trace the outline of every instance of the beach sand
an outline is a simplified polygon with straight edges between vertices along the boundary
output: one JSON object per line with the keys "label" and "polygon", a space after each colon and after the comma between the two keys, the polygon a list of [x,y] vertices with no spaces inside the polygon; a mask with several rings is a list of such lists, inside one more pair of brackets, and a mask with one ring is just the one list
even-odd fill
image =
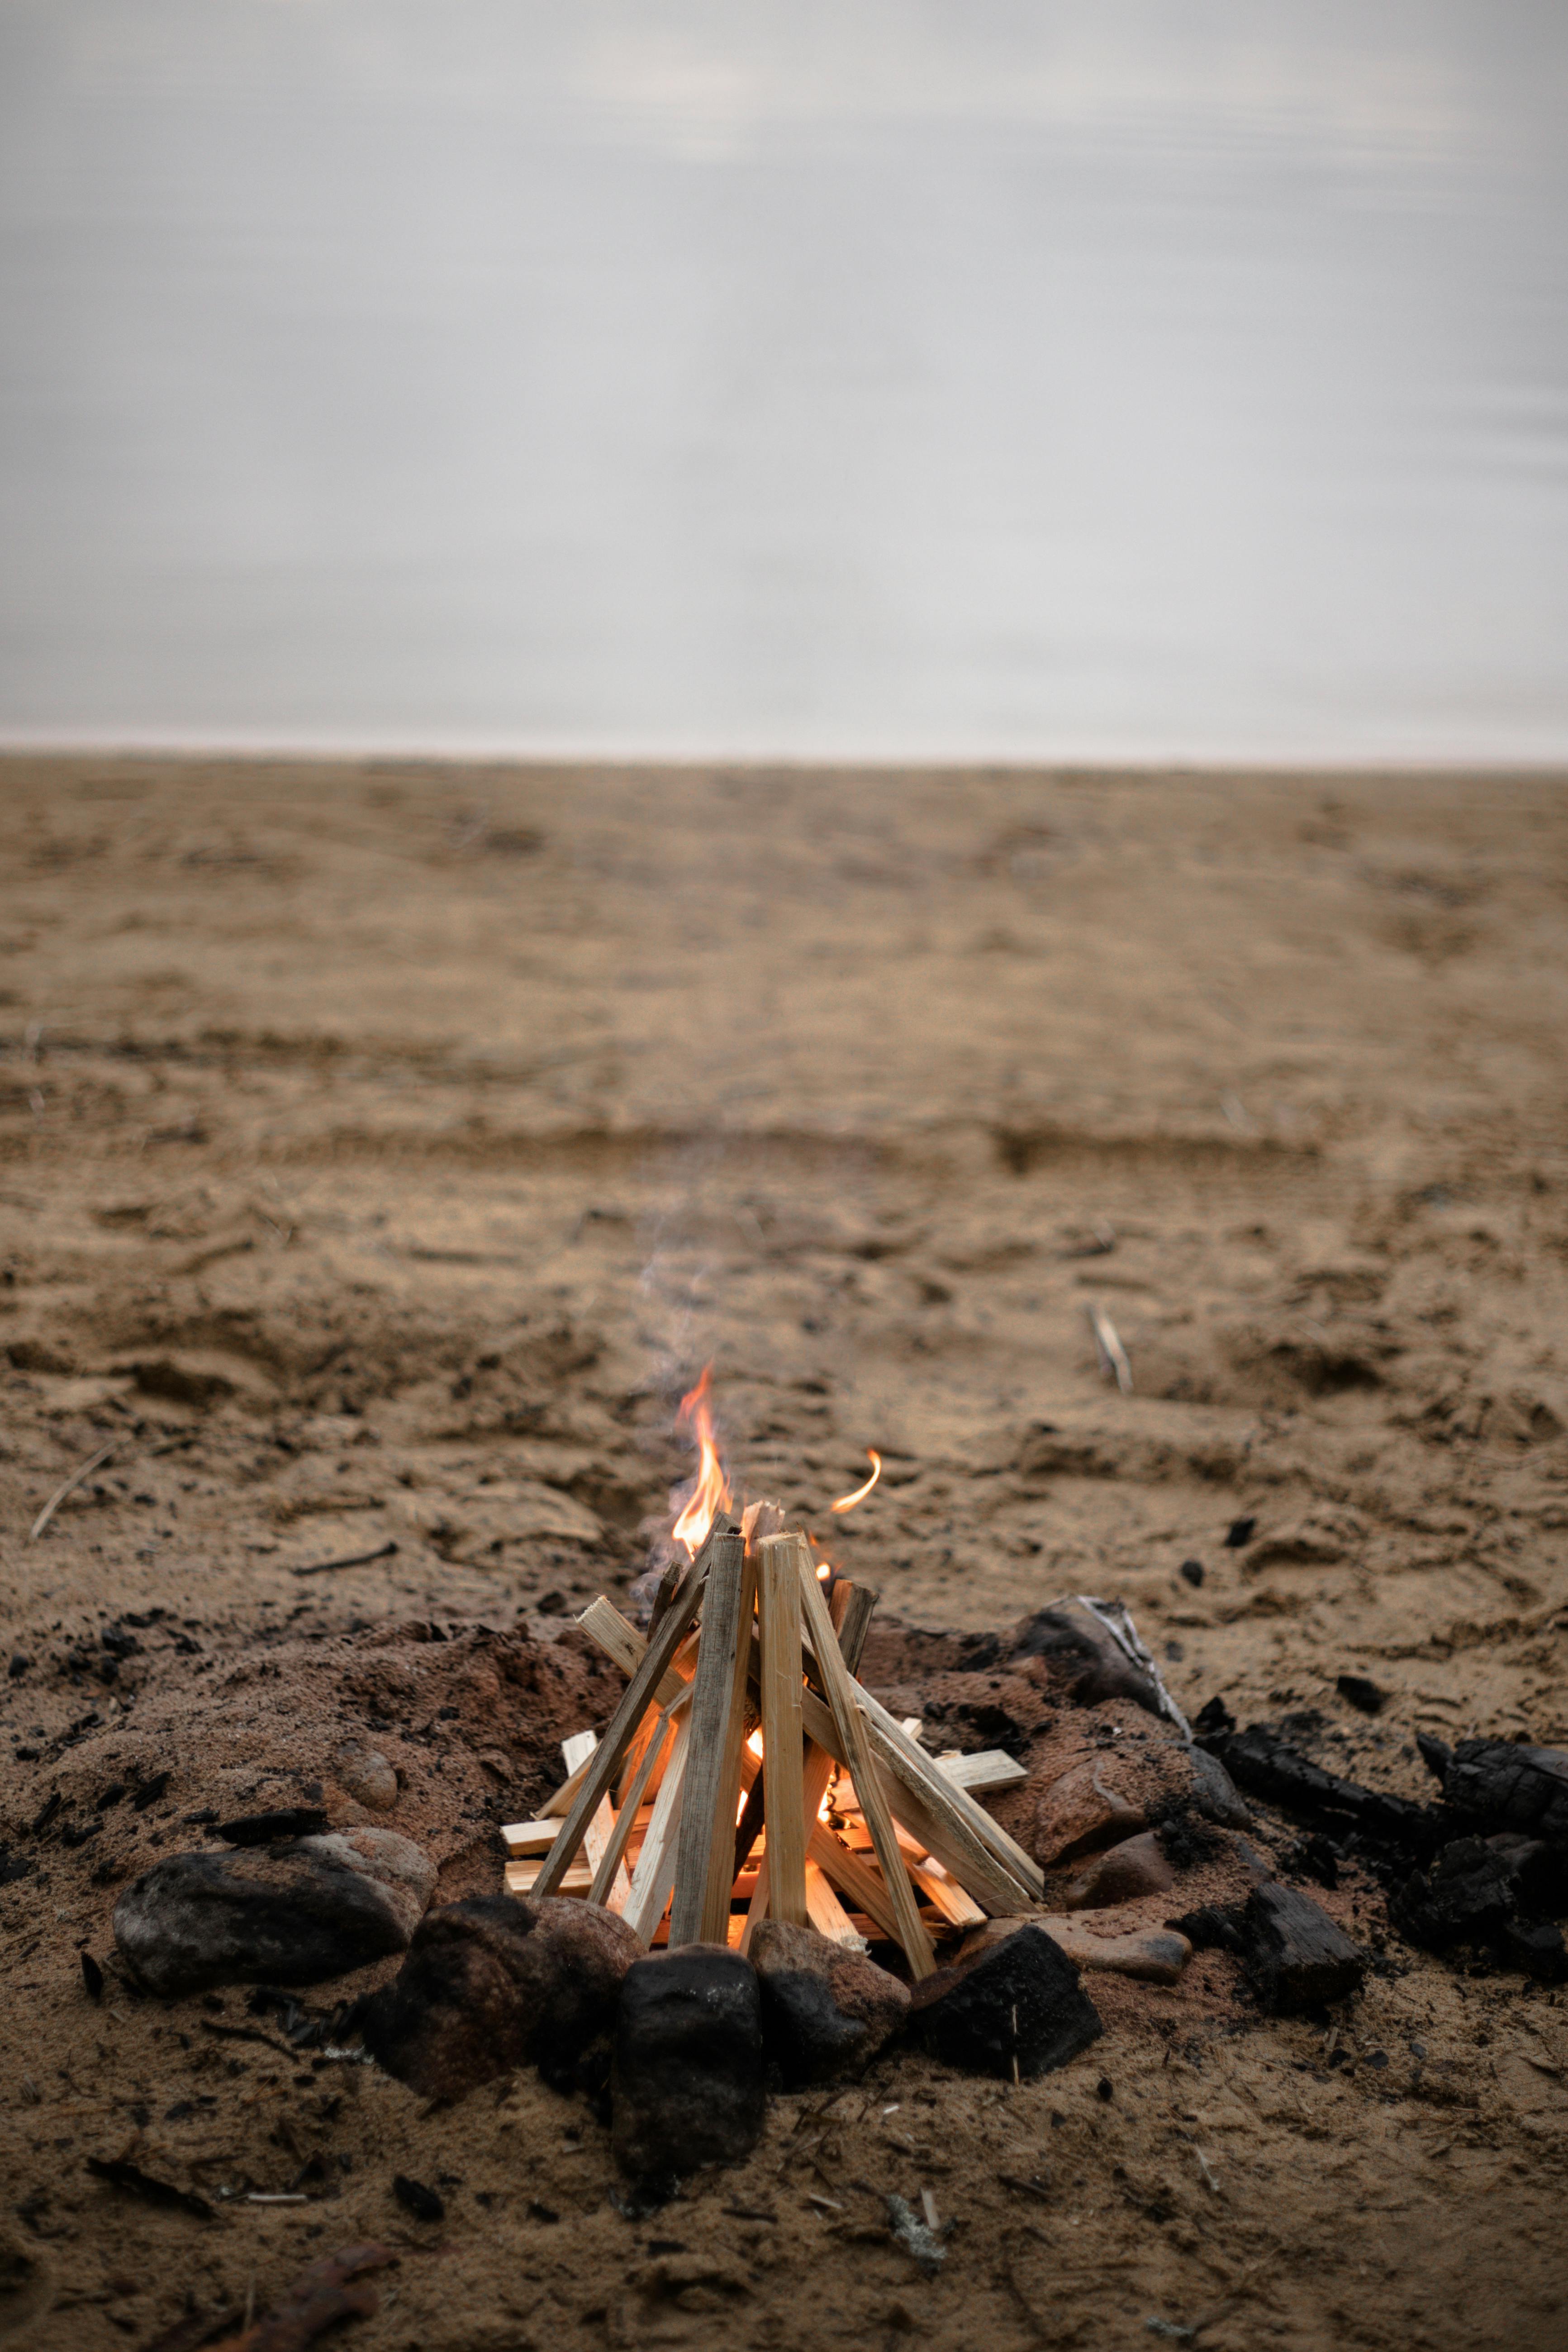
{"label": "beach sand", "polygon": [[[153,2340],[187,2308],[258,2310],[321,2252],[380,2237],[403,2256],[380,2314],[342,2336],[367,2347],[1139,2344],[1155,2317],[1212,2347],[1556,2347],[1568,2327],[1568,1992],[1451,1969],[1399,1945],[1367,1890],[1354,1913],[1380,1963],[1340,2029],[1237,2014],[1211,1960],[1173,1993],[1115,1987],[1091,2056],[1019,2091],[892,2060],[839,2101],[778,2099],[758,2154],[640,2222],[616,2210],[606,2139],[590,2114],[526,2079],[437,2112],[364,2067],[310,2067],[226,2033],[247,2011],[133,2000],[110,1967],[110,1911],[126,1875],[193,1837],[185,1815],[302,1801],[357,1721],[395,1748],[406,1790],[389,1821],[428,1843],[447,1897],[500,1885],[498,1824],[534,1801],[559,1725],[527,1737],[522,1673],[541,1647],[591,1675],[567,1617],[600,1590],[622,1598],[688,1462],[673,1407],[708,1359],[736,1487],[781,1495],[889,1612],[927,1624],[1001,1625],[1067,1591],[1121,1595],[1189,1713],[1217,1693],[1242,1720],[1319,1712],[1319,1749],[1380,1786],[1426,1795],[1414,1732],[1568,1741],[1568,799],[1561,778],[750,771],[16,758],[0,763],[6,849],[0,882],[0,1581],[8,1655],[1,2106],[0,2339],[68,2352]],[[216,2221],[149,2208],[89,2177],[86,2158],[122,2157],[221,2204]],[[956,2223],[934,2279],[885,2237],[884,2189]],[[1086,1312],[1108,1314],[1131,1363],[1132,1394],[1104,1380]],[[446,2221],[422,2228],[393,2199],[394,2172],[440,2186]],[[28,1527],[69,1471],[116,1443],[35,1543]],[[101,1804],[100,1780],[172,1776],[157,1802]],[[879,1492],[835,1521],[871,1445],[887,1465]],[[1375,1718],[1339,1696],[1347,1672],[1388,1694]],[[300,1580],[294,1569],[393,1544],[374,1562]],[[110,1969],[101,2004],[82,1990],[79,1948]],[[246,2204],[302,2178],[308,2204]]]}

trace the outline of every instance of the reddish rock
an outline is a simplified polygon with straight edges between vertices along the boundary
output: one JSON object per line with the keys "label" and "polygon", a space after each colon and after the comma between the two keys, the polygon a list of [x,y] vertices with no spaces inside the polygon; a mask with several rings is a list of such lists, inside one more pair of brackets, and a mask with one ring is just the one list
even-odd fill
{"label": "reddish rock", "polygon": [[805,1927],[764,1919],[752,1932],[748,1951],[760,1982],[764,2047],[768,2060],[778,2066],[786,2087],[795,2088],[859,2074],[907,2019],[910,1999],[906,1985],[869,1958]]}
{"label": "reddish rock", "polygon": [[1046,1866],[1071,1860],[1100,1847],[1129,1838],[1145,1827],[1145,1815],[1138,1803],[1121,1792],[1110,1775],[1113,1769],[1108,1758],[1098,1756],[1080,1762],[1047,1787],[1037,1801],[1033,1851],[1037,1861]]}
{"label": "reddish rock", "polygon": [[603,2082],[607,2074],[619,1992],[626,1974],[643,1948],[634,1931],[615,1914],[568,1898],[476,1897],[438,1909],[424,1920],[397,1979],[364,2003],[359,2018],[366,2046],[381,2064],[424,2096],[455,2098],[521,2063],[531,2063],[557,2088]]}

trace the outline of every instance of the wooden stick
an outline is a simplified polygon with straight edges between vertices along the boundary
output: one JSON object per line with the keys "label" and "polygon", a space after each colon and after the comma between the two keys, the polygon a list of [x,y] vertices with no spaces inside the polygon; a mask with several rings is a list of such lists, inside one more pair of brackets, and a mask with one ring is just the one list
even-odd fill
{"label": "wooden stick", "polygon": [[[647,1641],[607,1599],[601,1595],[582,1612],[577,1621],[628,1678],[635,1675],[647,1652]],[[679,1657],[662,1677],[654,1697],[661,1709],[668,1706],[680,1694],[690,1675],[681,1672],[682,1659]]]}
{"label": "wooden stick", "polygon": [[905,1734],[900,1724],[862,1685],[857,1685],[858,1704],[873,1732],[873,1748],[888,1760],[896,1775],[922,1798],[930,1812],[967,1826],[1009,1874],[1020,1880],[1035,1901],[1044,1894],[1045,1874],[1022,1847],[968,1793],[942,1773],[932,1759]]}
{"label": "wooden stick", "polygon": [[816,1823],[808,1844],[808,1857],[853,1903],[893,1940],[899,1940],[899,1922],[884,1879],[868,1864],[851,1853],[824,1823]]}
{"label": "wooden stick", "polygon": [[939,1769],[957,1785],[970,1791],[998,1790],[1019,1785],[1028,1778],[1027,1769],[1003,1750],[989,1750],[963,1755],[939,1756],[935,1760]]}
{"label": "wooden stick", "polygon": [[[1015,1916],[1035,1907],[1034,1890],[998,1861],[950,1805],[940,1817],[909,1784],[910,1771],[884,1747],[876,1757],[877,1780],[888,1809],[906,1826],[926,1852],[936,1856],[994,1916]],[[803,1716],[807,1734],[820,1745],[838,1745],[833,1718],[820,1699],[807,1689],[803,1698]],[[868,1727],[874,1748],[879,1738],[875,1724]]]}
{"label": "wooden stick", "polygon": [[676,1597],[632,1677],[605,1736],[590,1762],[583,1781],[536,1885],[540,1895],[552,1894],[575,1856],[588,1823],[614,1781],[626,1751],[697,1612],[714,1546],[711,1537],[691,1565]]}
{"label": "wooden stick", "polygon": [[[873,1591],[840,1577],[829,1599],[829,1612],[846,1664],[851,1673],[856,1671],[879,1595]],[[818,1828],[820,1809],[837,1760],[831,1748],[812,1738],[806,1742],[803,1760],[802,1824],[808,1843]],[[748,1911],[742,1948],[746,1949],[754,1925],[769,1913],[771,1875],[768,1852],[764,1848]],[[764,1818],[761,1804],[753,1826],[750,1801],[737,1838],[737,1872],[744,1861]],[[810,1915],[810,1872],[820,1865],[807,1864],[807,1910]],[[752,1794],[765,1798],[765,1775]],[[749,1829],[752,1833],[742,1852],[741,1841]],[[760,1679],[761,1653],[759,1644],[755,1663]]]}
{"label": "wooden stick", "polygon": [[853,1926],[826,1874],[816,1862],[807,1860],[805,1866],[807,1916],[810,1926],[829,1939],[856,1951],[864,1952],[867,1941]]}
{"label": "wooden stick", "polygon": [[807,1924],[805,1877],[805,1831],[802,1706],[803,1686],[800,1620],[801,1600],[795,1564],[795,1538],[773,1534],[756,1544],[764,1779],[767,1789],[769,1916],[796,1925]]}
{"label": "wooden stick", "polygon": [[631,1892],[622,1858],[646,1789],[668,1734],[671,1716],[667,1708],[658,1717],[655,1728],[627,1788],[623,1791],[621,1806],[592,1880],[588,1900],[623,1914]]}
{"label": "wooden stick", "polygon": [[691,1702],[686,1800],[683,1804],[669,1932],[670,1947],[696,1941],[727,1942],[730,1899],[734,1874],[734,1836],[755,1575],[739,1532],[731,1532],[714,1544],[703,1606],[702,1632]]}
{"label": "wooden stick", "polygon": [[934,1964],[932,1950],[904,1866],[891,1820],[873,1770],[864,1721],[857,1703],[858,1686],[844,1663],[805,1539],[794,1538],[804,1618],[824,1680],[836,1736],[833,1744],[854,1777],[899,1925],[899,1938],[917,1980],[931,1973]]}
{"label": "wooden stick", "polygon": [[841,1576],[835,1584],[829,1601],[829,1613],[846,1664],[851,1675],[858,1675],[860,1660],[873,1613],[879,1596],[875,1591]]}
{"label": "wooden stick", "polygon": [[675,1706],[679,1720],[673,1749],[667,1765],[622,1916],[646,1945],[651,1942],[670,1897],[674,1881],[689,1751],[690,1706],[689,1698]]}

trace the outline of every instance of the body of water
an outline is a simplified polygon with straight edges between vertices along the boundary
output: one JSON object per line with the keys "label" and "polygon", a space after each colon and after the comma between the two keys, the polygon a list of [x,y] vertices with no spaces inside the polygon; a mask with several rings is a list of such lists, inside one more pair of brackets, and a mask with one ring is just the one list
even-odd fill
{"label": "body of water", "polygon": [[895,757],[1538,760],[1568,756],[1568,10],[1512,0],[953,0],[647,5],[613,0],[0,0],[0,732],[11,739]]}

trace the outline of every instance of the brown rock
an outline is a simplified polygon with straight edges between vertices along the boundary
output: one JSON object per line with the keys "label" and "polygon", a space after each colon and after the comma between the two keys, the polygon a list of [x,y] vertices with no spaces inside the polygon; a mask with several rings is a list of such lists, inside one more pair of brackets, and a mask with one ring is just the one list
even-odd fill
{"label": "brown rock", "polygon": [[764,1919],[752,1932],[748,1950],[759,1979],[765,2054],[781,2070],[786,2088],[795,2088],[859,2074],[906,2020],[910,2003],[907,1987],[874,1961],[805,1927]]}
{"label": "brown rock", "polygon": [[533,2062],[545,2080],[563,2090],[606,2076],[621,1984],[643,1948],[634,1931],[614,1914],[568,1898],[476,1897],[443,1907],[426,1917],[395,1982],[369,1998],[359,2015],[365,2045],[380,2063],[424,2096],[455,2098],[522,2063]]}
{"label": "brown rock", "polygon": [[1142,1808],[1119,1791],[1109,1776],[1108,1759],[1096,1756],[1073,1768],[1047,1788],[1037,1801],[1034,1850],[1037,1860],[1047,1865],[1074,1859],[1094,1849],[1127,1838],[1145,1828]]}
{"label": "brown rock", "polygon": [[1097,1857],[1088,1869],[1069,1885],[1063,1898],[1068,1911],[1100,1909],[1148,1895],[1168,1892],[1175,1884],[1175,1876],[1152,1830],[1129,1838]]}

